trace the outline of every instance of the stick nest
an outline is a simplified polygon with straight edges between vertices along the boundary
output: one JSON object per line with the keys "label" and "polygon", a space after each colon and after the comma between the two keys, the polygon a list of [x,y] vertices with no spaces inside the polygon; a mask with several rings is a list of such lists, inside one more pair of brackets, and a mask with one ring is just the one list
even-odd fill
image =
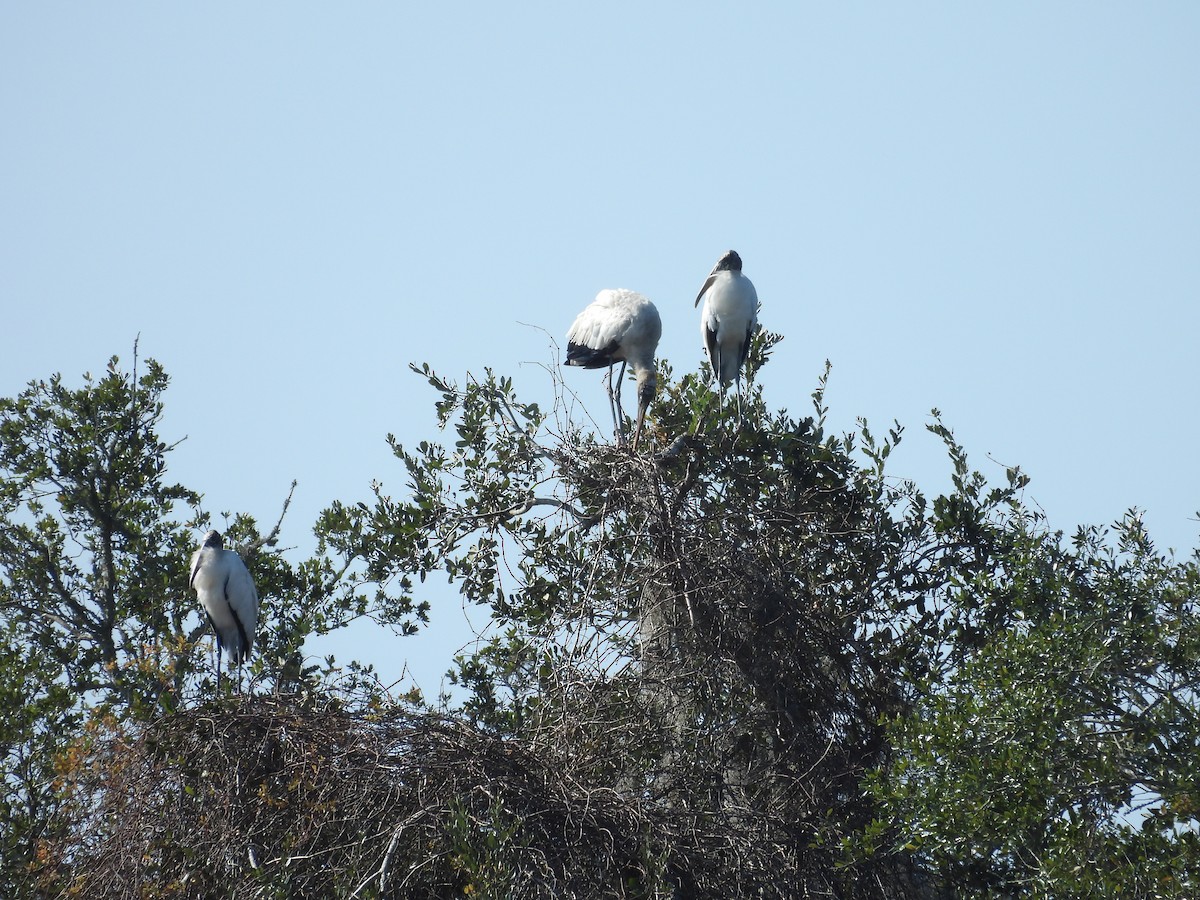
{"label": "stick nest", "polygon": [[61,895],[113,900],[117,898],[536,897],[764,897],[831,896],[833,886],[812,874],[812,858],[782,829],[743,818],[738,824],[678,814],[608,785],[585,784],[566,758],[485,733],[450,717],[398,709],[371,714],[350,713],[336,703],[303,706],[296,698],[258,697],[218,701],[163,717],[137,730],[98,729],[76,768],[63,774],[75,821],[64,831],[75,838],[45,854],[44,882]]}

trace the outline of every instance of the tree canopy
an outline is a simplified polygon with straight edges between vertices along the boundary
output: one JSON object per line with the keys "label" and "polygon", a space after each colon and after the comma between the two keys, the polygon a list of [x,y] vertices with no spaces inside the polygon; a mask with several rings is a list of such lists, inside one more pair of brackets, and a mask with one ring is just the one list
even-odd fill
{"label": "tree canopy", "polygon": [[[6,896],[169,897],[996,897],[1193,896],[1200,871],[1197,562],[1158,551],[1134,510],[1109,528],[1085,526],[1069,537],[1049,528],[1018,468],[985,479],[935,411],[928,426],[946,446],[952,488],[933,497],[887,469],[904,429],[831,431],[821,376],[805,417],[770,410],[752,388],[742,429],[718,409],[702,370],[677,377],[667,364],[639,453],[570,421],[561,399],[550,411],[521,400],[511,379],[489,371],[457,381],[415,365],[433,391],[435,421],[446,437],[406,447],[389,436],[401,473],[380,477],[368,501],[332,503],[315,524],[316,555],[291,562],[249,516],[235,515],[226,529],[256,578],[264,607],[252,697],[214,694],[204,626],[187,591],[187,561],[209,519],[200,494],[166,479],[170,446],[158,433],[168,376],[153,360],[127,373],[114,358],[103,377],[69,389],[58,375],[0,403],[0,568],[4,835],[0,887]],[[414,640],[445,581],[491,619],[486,641],[454,662],[459,702],[440,709],[419,696],[389,697],[359,665],[342,672],[303,660],[304,640],[366,615]],[[768,365],[779,335],[756,337],[749,374]]]}

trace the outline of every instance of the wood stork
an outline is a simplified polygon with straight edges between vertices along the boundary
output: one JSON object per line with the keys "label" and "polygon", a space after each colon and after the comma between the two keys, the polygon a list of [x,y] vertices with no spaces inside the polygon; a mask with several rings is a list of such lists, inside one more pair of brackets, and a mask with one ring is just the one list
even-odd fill
{"label": "wood stork", "polygon": [[258,617],[258,599],[253,579],[239,555],[233,550],[224,549],[222,534],[212,529],[206,535],[200,547],[192,556],[190,585],[196,592],[200,603],[216,635],[218,651],[217,672],[218,688],[220,684],[220,652],[227,651],[231,665],[238,665],[240,685],[240,668],[252,649]]}
{"label": "wood stork", "polygon": [[718,380],[722,407],[726,386],[733,380],[736,385],[737,396],[738,426],[742,424],[742,384],[741,377],[757,322],[758,297],[752,282],[742,274],[742,260],[736,251],[730,250],[721,257],[700,290],[694,305],[698,306],[704,299],[701,320],[701,332],[714,376]]}
{"label": "wood stork", "polygon": [[[637,377],[638,409],[633,444],[635,451],[644,425],[645,413],[657,390],[657,377],[654,365],[654,358],[662,329],[660,315],[652,302],[639,293],[624,289],[604,289],[597,294],[596,299],[577,316],[567,334],[568,343],[566,365],[592,369],[608,367],[607,385],[614,422],[620,440],[624,437],[624,413],[621,407],[620,393],[627,363]],[[614,393],[612,383],[612,369],[617,361],[622,362]]]}

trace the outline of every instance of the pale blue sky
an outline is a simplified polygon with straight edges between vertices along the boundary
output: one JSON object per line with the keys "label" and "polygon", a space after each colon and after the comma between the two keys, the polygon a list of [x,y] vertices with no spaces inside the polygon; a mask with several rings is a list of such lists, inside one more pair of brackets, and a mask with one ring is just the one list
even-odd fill
{"label": "pale blue sky", "polygon": [[[548,396],[549,332],[558,338],[600,287],[636,288],[658,303],[665,327],[660,353],[685,372],[701,359],[694,295],[720,253],[735,247],[759,290],[764,325],[787,336],[762,378],[769,401],[802,415],[826,357],[835,365],[828,396],[839,427],[864,414],[881,430],[896,417],[909,428],[892,470],[936,491],[946,484],[944,456],[923,425],[936,405],[987,475],[1018,463],[1034,478],[1028,493],[1059,527],[1110,522],[1138,504],[1162,546],[1196,546],[1200,249],[1200,3],[598,4],[587,10],[564,4],[43,4],[0,6],[0,295],[5,310],[0,395],[15,395],[30,378],[101,370],[112,353],[128,358],[134,338],[172,374],[164,439],[188,438],[171,457],[170,476],[205,494],[209,511],[243,510],[271,523],[293,477],[300,483],[284,540],[307,550],[317,513],[331,501],[367,499],[373,478],[402,494],[405,481],[383,438],[436,439],[430,393],[406,365],[427,360],[452,377],[493,366],[533,397]],[[407,656],[427,687],[460,642],[462,614],[453,596],[434,596],[438,633],[403,640],[361,628],[335,652],[380,661],[388,672]],[[598,417],[608,409],[595,373],[565,374]]]}

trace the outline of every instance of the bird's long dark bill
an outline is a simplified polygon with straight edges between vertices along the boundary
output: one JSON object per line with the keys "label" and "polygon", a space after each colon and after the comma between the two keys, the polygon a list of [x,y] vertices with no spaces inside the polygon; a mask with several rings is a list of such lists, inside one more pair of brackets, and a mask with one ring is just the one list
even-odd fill
{"label": "bird's long dark bill", "polygon": [[643,428],[647,406],[643,404],[639,404],[638,414],[636,422],[632,448],[636,451]]}

